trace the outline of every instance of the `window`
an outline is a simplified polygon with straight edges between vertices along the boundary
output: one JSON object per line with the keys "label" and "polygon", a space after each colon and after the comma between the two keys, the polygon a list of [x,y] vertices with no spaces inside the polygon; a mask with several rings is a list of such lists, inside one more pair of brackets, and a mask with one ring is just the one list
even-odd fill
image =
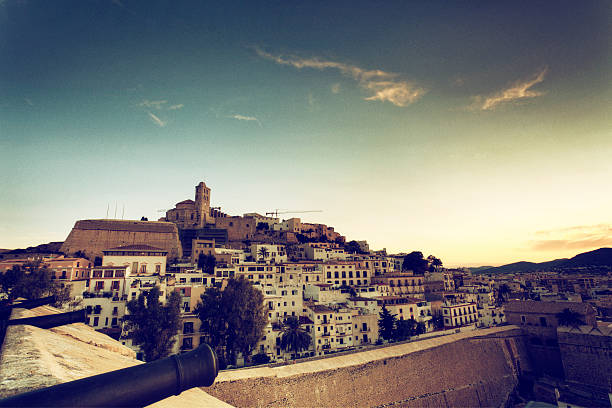
{"label": "window", "polygon": [[99,322],[99,317],[94,317],[93,322],[93,326],[95,326],[93,327],[98,326]]}
{"label": "window", "polygon": [[526,323],[526,316],[521,316],[521,321],[523,324]]}
{"label": "window", "polygon": [[118,281],[112,281],[111,288],[111,290],[119,290],[119,288],[120,282]]}
{"label": "window", "polygon": [[102,281],[96,281],[95,290],[98,291],[104,290],[104,282]]}
{"label": "window", "polygon": [[540,325],[544,327],[548,326],[547,325],[547,322],[545,317],[541,317],[539,318],[540,322]]}
{"label": "window", "polygon": [[185,350],[189,350],[193,348],[192,338],[190,337],[188,337],[183,339],[183,343],[181,349]]}
{"label": "window", "polygon": [[140,273],[146,273],[147,271],[147,269],[146,264],[142,264],[144,265],[141,265],[140,269]]}
{"label": "window", "polygon": [[161,273],[161,265],[155,265],[155,273]]}
{"label": "window", "polygon": [[184,323],[183,334],[189,334],[194,332],[193,323],[194,322],[186,322]]}
{"label": "window", "polygon": [[104,271],[104,277],[106,278],[110,278],[108,277],[112,278],[113,276],[113,272],[115,271],[111,270],[106,270],[108,271]]}
{"label": "window", "polygon": [[102,277],[102,271],[100,270],[94,270],[93,273],[93,277],[96,278]]}

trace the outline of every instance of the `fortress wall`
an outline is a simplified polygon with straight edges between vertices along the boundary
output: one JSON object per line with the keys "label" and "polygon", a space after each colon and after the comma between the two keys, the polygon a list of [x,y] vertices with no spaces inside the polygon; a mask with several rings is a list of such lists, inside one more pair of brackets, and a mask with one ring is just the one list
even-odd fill
{"label": "fortress wall", "polygon": [[[209,394],[238,407],[261,407],[276,406],[299,407],[325,407],[348,406],[364,407],[381,406],[422,407],[481,406],[498,406],[504,402],[517,383],[517,370],[529,368],[522,336],[513,326],[452,335],[341,356],[273,368],[267,367],[222,372],[214,385],[206,390]],[[494,337],[482,338],[483,333]]]}
{"label": "fortress wall", "polygon": [[563,327],[559,329],[558,333],[560,350],[565,372],[566,380],[588,384],[606,389],[612,384],[612,328],[603,328],[596,330],[589,326],[582,326],[569,328]]}
{"label": "fortress wall", "polygon": [[97,256],[102,256],[102,251],[108,249],[125,245],[138,244],[145,244],[163,249],[168,251],[168,258],[180,257],[182,253],[176,225],[172,223],[150,221],[146,222],[117,220],[78,220],[60,249],[63,253],[71,254],[82,249],[91,259]]}

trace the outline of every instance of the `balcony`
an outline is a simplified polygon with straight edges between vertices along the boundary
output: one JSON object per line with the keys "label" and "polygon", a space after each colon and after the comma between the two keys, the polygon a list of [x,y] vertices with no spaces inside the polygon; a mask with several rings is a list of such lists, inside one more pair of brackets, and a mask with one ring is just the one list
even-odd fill
{"label": "balcony", "polygon": [[330,336],[330,332],[325,332],[320,336],[324,337],[328,337]]}

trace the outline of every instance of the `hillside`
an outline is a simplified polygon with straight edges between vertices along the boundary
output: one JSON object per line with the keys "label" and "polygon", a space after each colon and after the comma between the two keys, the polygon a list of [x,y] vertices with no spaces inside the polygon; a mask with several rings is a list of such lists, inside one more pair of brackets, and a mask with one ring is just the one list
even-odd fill
{"label": "hillside", "polygon": [[612,270],[612,248],[601,248],[596,250],[579,254],[569,259],[565,258],[544,262],[538,263],[522,261],[495,267],[473,270],[474,273],[502,273],[520,273],[540,271],[561,271],[571,273],[577,273],[589,269],[590,272],[604,272],[608,270]]}

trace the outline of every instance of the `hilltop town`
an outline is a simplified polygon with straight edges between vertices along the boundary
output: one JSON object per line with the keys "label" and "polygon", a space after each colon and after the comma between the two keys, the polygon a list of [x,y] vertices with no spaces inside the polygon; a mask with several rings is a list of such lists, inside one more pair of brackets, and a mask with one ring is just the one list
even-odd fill
{"label": "hilltop town", "polygon": [[[522,327],[530,347],[540,350],[531,356],[542,374],[563,376],[589,383],[604,383],[610,374],[604,366],[599,374],[585,376],[584,366],[593,363],[587,359],[572,362],[579,368],[568,371],[565,361],[550,359],[550,354],[571,355],[576,339],[566,344],[561,340],[572,336],[559,317],[562,313],[575,314],[576,321],[595,330],[610,342],[610,319],[612,315],[612,279],[609,274],[570,274],[537,270],[524,273],[473,273],[468,269],[447,269],[440,259],[417,252],[393,254],[369,248],[367,241],[349,240],[329,225],[300,222],[300,218],[281,219],[279,210],[263,215],[254,212],[232,217],[211,204],[211,189],[203,181],[195,187],[195,200],[181,200],[158,221],[97,219],[77,221],[64,243],[44,246],[45,254],[30,250],[6,252],[0,262],[0,273],[37,259],[47,266],[55,280],[70,290],[71,306],[86,309],[89,326],[116,339],[143,357],[142,350],[132,342],[125,323],[128,302],[158,287],[162,303],[173,291],[180,295],[180,326],[171,353],[190,351],[208,340],[210,336],[196,311],[204,293],[213,288],[223,291],[231,280],[245,279],[261,292],[266,319],[264,331],[249,355],[240,355],[236,364],[276,363],[303,358],[320,358],[342,352],[360,351],[391,342],[410,341],[512,324]],[[303,348],[293,349],[282,339],[291,318],[311,338]],[[593,331],[578,330],[583,337]]]}

